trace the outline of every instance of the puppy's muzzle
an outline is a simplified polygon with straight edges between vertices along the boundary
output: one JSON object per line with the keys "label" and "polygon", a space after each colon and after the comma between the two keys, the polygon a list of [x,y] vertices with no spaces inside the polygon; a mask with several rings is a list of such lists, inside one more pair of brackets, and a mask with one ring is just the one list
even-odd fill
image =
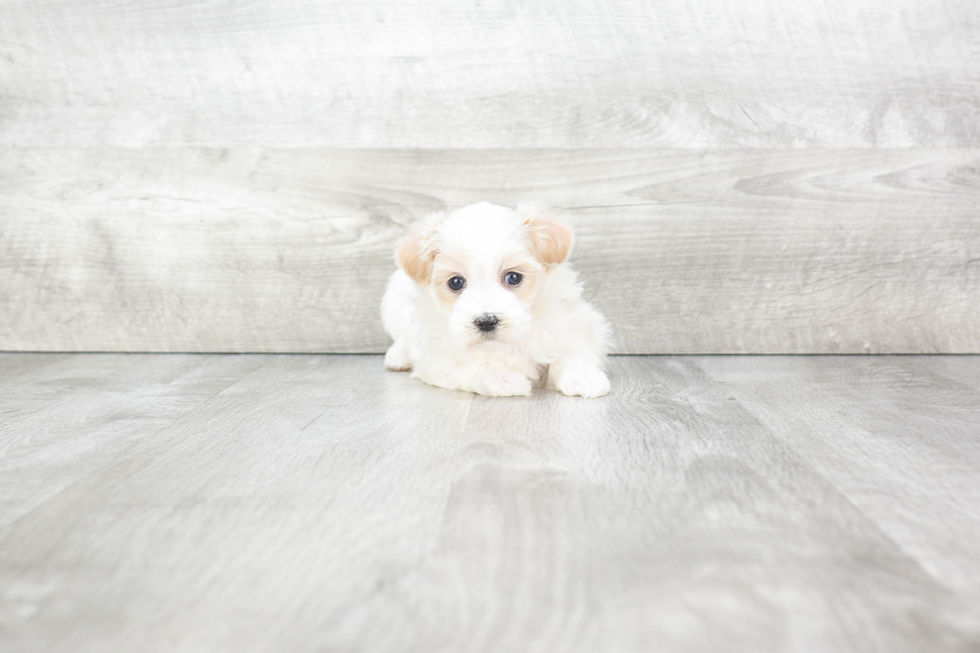
{"label": "puppy's muzzle", "polygon": [[484,314],[475,319],[474,323],[481,332],[489,333],[495,330],[498,324],[498,320],[495,315],[488,314]]}

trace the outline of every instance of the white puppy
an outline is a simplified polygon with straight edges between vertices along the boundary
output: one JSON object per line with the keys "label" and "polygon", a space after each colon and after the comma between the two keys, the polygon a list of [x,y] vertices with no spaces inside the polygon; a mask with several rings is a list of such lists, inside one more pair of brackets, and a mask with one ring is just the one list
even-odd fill
{"label": "white puppy", "polygon": [[602,369],[612,333],[602,315],[582,299],[576,272],[565,262],[573,245],[573,230],[558,219],[529,205],[521,205],[515,210],[482,202],[448,214],[434,214],[414,225],[395,251],[400,268],[391,276],[381,307],[383,326],[394,341],[384,359],[390,370],[413,370],[412,376],[432,385],[494,396],[530,395],[533,384],[547,370],[547,385],[567,395],[598,397],[608,393],[611,384]]}

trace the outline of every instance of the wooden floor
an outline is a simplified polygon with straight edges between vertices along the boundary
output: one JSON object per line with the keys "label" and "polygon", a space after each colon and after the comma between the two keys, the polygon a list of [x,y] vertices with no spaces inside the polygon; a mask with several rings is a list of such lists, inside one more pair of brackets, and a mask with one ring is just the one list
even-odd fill
{"label": "wooden floor", "polygon": [[980,357],[622,357],[612,360],[613,393],[602,400],[570,399],[540,390],[530,399],[490,399],[430,388],[399,374],[385,373],[377,356],[0,354],[0,651],[57,651],[540,651],[978,651],[980,636]]}

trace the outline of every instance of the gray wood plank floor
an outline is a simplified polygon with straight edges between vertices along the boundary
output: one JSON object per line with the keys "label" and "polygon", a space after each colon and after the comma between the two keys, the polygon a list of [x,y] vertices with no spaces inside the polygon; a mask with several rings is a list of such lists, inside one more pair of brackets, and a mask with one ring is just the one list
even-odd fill
{"label": "gray wood plank floor", "polygon": [[0,354],[0,650],[19,651],[977,651],[980,636],[980,357],[617,357],[611,361],[612,395],[592,402],[539,391],[529,399],[491,399],[430,388],[401,374],[385,373],[378,356],[73,354]]}

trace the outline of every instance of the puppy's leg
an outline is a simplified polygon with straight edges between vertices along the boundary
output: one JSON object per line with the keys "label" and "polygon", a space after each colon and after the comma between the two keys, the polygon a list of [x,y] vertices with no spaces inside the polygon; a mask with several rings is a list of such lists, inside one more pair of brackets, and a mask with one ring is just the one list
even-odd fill
{"label": "puppy's leg", "polygon": [[603,370],[604,364],[611,340],[611,330],[604,318],[589,304],[582,302],[576,308],[575,314],[564,321],[568,324],[575,324],[579,326],[577,332],[573,333],[560,350],[561,354],[549,366],[547,386],[566,395],[593,398],[606,395],[610,389],[610,382]]}
{"label": "puppy's leg", "polygon": [[596,322],[595,328],[579,336],[567,344],[563,353],[550,365],[548,375],[548,386],[566,395],[593,398],[606,395],[610,389],[610,381],[602,369],[608,340],[608,328],[601,319]]}
{"label": "puppy's leg", "polygon": [[415,305],[419,289],[410,278],[401,270],[397,270],[391,276],[381,304],[381,315],[384,328],[394,342],[387,351],[385,357],[385,365],[387,369],[395,371],[405,371],[413,368],[409,354],[410,342],[413,342],[417,328],[418,317]]}
{"label": "puppy's leg", "polygon": [[407,371],[412,369],[412,363],[408,351],[408,346],[405,339],[400,339],[395,341],[385,354],[385,365],[387,369],[394,371]]}
{"label": "puppy's leg", "polygon": [[488,365],[482,362],[472,361],[459,362],[445,361],[434,362],[430,360],[425,365],[416,366],[414,376],[431,385],[449,389],[466,391],[488,396],[530,396],[532,389],[532,382],[526,375],[519,371],[508,367]]}
{"label": "puppy's leg", "polygon": [[532,384],[529,378],[519,371],[507,368],[485,372],[473,385],[471,391],[480,394],[490,396],[530,396],[532,389]]}
{"label": "puppy's leg", "polygon": [[590,356],[583,356],[574,352],[565,355],[554,362],[549,368],[548,381],[548,386],[568,396],[580,396],[588,398],[594,398],[606,395],[610,389],[610,383],[608,377]]}

